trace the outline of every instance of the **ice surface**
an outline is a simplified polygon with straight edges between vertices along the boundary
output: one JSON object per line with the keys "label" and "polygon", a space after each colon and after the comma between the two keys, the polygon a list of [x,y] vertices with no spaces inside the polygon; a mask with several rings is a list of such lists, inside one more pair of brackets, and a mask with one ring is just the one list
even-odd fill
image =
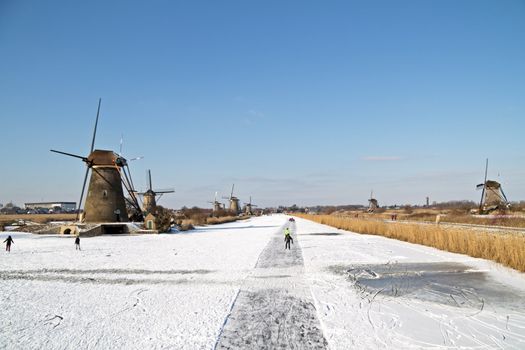
{"label": "ice surface", "polygon": [[[285,251],[281,228],[288,222],[286,216],[276,215],[216,226],[210,226],[186,233],[162,235],[110,236],[81,238],[82,251],[75,251],[74,237],[44,236],[10,232],[14,240],[11,253],[0,251],[0,349],[188,349],[239,348],[315,348],[346,349],[410,348],[437,349],[461,348],[466,349],[525,349],[525,313],[524,309],[525,275],[488,261],[376,236],[355,234],[300,219],[296,219],[296,229],[292,251]],[[0,233],[2,242],[9,233]]]}

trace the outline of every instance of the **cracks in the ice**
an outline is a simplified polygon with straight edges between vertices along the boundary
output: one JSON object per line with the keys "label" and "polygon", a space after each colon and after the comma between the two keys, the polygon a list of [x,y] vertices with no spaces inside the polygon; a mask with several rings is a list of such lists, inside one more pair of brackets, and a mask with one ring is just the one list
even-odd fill
{"label": "cracks in the ice", "polygon": [[[164,271],[108,269],[94,270],[44,270],[28,270],[4,271],[0,272],[0,279],[5,280],[23,280],[49,282],[81,283],[98,284],[118,284],[127,285],[144,284],[148,285],[161,284],[168,285],[191,284],[201,283],[212,284],[217,283],[221,284],[223,282],[217,280],[200,278],[195,280],[192,279],[191,275],[200,276],[214,272],[210,270],[170,270]],[[159,277],[167,276],[163,278]],[[189,278],[184,276],[190,276]]]}
{"label": "cracks in the ice", "polygon": [[42,322],[47,325],[53,325],[52,329],[53,328],[54,329],[59,326],[64,318],[62,316],[58,315],[53,315],[49,314],[44,317],[49,317]]}

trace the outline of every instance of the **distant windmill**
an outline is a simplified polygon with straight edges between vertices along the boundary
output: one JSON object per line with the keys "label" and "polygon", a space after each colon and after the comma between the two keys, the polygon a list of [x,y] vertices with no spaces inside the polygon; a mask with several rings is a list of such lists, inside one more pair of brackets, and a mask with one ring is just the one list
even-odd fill
{"label": "distant windmill", "polygon": [[486,213],[496,210],[504,210],[508,209],[510,205],[508,201],[500,183],[496,181],[492,180],[487,180],[488,166],[488,158],[486,161],[486,165],[484,182],[476,186],[477,190],[482,190],[481,198],[479,208],[479,214]]}
{"label": "distant windmill", "polygon": [[[87,165],[79,203],[79,214],[81,207],[88,175],[90,170],[92,171],[86,201],[84,207],[84,221],[91,223],[98,223],[128,221],[128,215],[126,205],[126,200],[128,200],[130,206],[140,211],[140,206],[135,195],[127,161],[125,158],[114,152],[109,150],[100,150],[94,149],[101,103],[101,99],[99,99],[97,113],[89,155],[86,157],[55,150],[50,151],[81,159]],[[130,199],[125,198],[122,185],[130,195]],[[80,218],[77,213],[77,220]]]}
{"label": "distant windmill", "polygon": [[217,192],[215,192],[214,202],[207,202],[213,204],[213,213],[216,213],[223,209],[224,209],[224,204],[218,201],[217,198]]}
{"label": "distant windmill", "polygon": [[370,199],[368,200],[369,204],[369,206],[367,210],[369,212],[373,212],[377,209],[379,208],[378,202],[377,199],[373,198],[373,189],[371,192]]}
{"label": "distant windmill", "polygon": [[143,197],[143,211],[147,213],[154,213],[158,202],[163,195],[167,193],[171,193],[175,192],[174,189],[153,190],[152,183],[151,174],[151,170],[147,169],[147,188],[148,188],[145,192],[137,193]]}
{"label": "distant windmill", "polygon": [[223,199],[228,199],[229,201],[229,210],[237,215],[238,213],[239,215],[240,211],[239,199],[233,195],[234,191],[234,185],[233,183],[231,192],[230,197],[223,197]]}
{"label": "distant windmill", "polygon": [[252,198],[250,195],[250,199],[249,203],[245,203],[245,205],[244,210],[245,214],[249,215],[253,215],[253,208],[258,206],[254,204],[252,204]]}

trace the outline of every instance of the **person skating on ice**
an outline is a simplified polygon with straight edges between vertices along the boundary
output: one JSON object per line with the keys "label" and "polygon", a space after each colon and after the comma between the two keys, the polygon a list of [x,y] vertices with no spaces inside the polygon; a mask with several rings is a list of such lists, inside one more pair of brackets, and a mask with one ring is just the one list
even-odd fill
{"label": "person skating on ice", "polygon": [[284,230],[284,233],[285,249],[291,249],[290,246],[290,241],[293,245],[293,238],[291,237],[290,230],[287,226]]}
{"label": "person skating on ice", "polygon": [[6,251],[9,252],[10,252],[11,244],[14,243],[14,242],[11,236],[9,235],[5,241],[4,239],[4,243],[6,243]]}

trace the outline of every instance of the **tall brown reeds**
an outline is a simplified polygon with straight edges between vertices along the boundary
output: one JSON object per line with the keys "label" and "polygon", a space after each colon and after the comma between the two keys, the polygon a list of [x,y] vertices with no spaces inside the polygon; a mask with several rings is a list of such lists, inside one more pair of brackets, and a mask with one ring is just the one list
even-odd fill
{"label": "tall brown reeds", "polygon": [[438,225],[418,224],[389,223],[378,221],[369,221],[360,219],[327,215],[295,214],[296,216],[333,227],[358,233],[377,235],[413,243],[424,245],[451,252],[469,255],[469,256],[491,260],[525,273],[525,235],[517,233],[498,234],[476,229],[442,227]]}

